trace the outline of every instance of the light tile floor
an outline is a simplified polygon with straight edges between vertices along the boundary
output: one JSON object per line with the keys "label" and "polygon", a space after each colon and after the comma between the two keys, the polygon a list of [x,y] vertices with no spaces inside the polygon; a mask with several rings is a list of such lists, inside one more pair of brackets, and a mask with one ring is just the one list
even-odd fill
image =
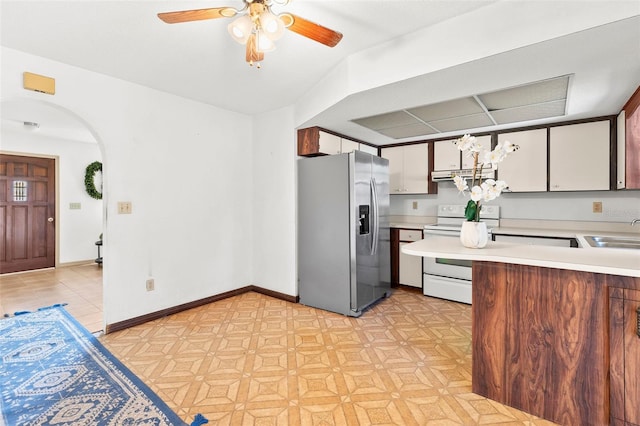
{"label": "light tile floor", "polygon": [[103,300],[102,271],[100,266],[94,263],[84,265],[55,268],[30,272],[0,275],[0,316],[12,315],[17,311],[32,311],[42,307],[60,303],[67,303],[66,309],[86,328],[92,332],[102,331],[103,327]]}
{"label": "light tile floor", "polygon": [[471,329],[470,306],[422,296],[419,290],[395,289],[391,297],[380,302],[356,319],[276,299],[251,292],[100,337],[101,342],[146,383],[187,422],[200,412],[214,425],[552,425],[552,423],[471,393]]}

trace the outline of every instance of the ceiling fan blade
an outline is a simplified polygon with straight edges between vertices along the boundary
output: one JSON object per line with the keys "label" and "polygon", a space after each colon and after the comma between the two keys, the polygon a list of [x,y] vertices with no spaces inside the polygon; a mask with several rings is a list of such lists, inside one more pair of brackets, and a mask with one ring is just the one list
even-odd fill
{"label": "ceiling fan blade", "polygon": [[339,43],[343,36],[340,32],[335,31],[290,13],[284,13],[279,15],[286,28],[301,35],[328,46],[333,47]]}
{"label": "ceiling fan blade", "polygon": [[220,8],[214,8],[190,10],[182,11],[159,13],[156,15],[163,21],[170,24],[186,22],[221,18],[226,17],[234,17],[238,12],[237,10],[231,7],[222,7]]}

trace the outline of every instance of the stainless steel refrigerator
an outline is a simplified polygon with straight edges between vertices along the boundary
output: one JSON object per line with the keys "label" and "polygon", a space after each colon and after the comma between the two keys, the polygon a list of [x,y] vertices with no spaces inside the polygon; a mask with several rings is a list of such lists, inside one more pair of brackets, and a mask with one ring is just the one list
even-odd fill
{"label": "stainless steel refrigerator", "polygon": [[369,305],[390,294],[390,256],[388,160],[359,151],[346,154],[298,159],[298,288],[301,303],[310,306],[358,318]]}

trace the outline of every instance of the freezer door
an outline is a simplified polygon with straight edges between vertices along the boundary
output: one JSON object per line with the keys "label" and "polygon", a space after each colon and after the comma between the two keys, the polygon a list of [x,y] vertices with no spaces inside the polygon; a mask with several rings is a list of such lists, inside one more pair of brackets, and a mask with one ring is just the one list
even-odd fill
{"label": "freezer door", "polygon": [[[388,266],[390,253],[389,248],[388,211],[389,206],[388,189],[388,172],[385,166],[386,160],[363,152],[355,151],[352,155],[351,165],[353,172],[351,176],[353,182],[351,186],[353,195],[351,209],[355,226],[351,236],[355,244],[351,254],[355,256],[352,271],[351,290],[351,308],[353,312],[358,312],[385,295],[389,288],[390,278],[390,271]],[[381,281],[386,281],[386,285]]]}

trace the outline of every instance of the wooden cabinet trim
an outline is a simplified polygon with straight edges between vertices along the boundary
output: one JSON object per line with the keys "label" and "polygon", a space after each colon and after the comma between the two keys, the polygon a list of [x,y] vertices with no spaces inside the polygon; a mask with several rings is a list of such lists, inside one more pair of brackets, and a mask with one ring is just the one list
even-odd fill
{"label": "wooden cabinet trim", "polygon": [[473,261],[472,348],[472,388],[473,392],[561,424],[607,424],[609,420],[609,304],[607,275],[576,271],[521,265]]}

